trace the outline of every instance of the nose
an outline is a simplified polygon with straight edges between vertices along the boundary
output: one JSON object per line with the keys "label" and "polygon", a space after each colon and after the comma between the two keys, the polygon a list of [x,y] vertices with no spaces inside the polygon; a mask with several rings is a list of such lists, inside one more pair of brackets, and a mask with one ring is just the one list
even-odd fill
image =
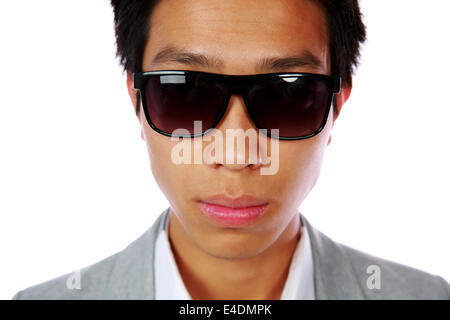
{"label": "nose", "polygon": [[216,128],[220,133],[223,138],[222,148],[222,157],[216,157],[210,165],[217,169],[233,171],[239,171],[243,170],[254,171],[262,165],[262,161],[260,156],[262,150],[260,150],[261,147],[258,130],[251,119],[246,109],[243,97],[239,94],[233,94],[230,98],[228,104],[227,109],[222,119]]}

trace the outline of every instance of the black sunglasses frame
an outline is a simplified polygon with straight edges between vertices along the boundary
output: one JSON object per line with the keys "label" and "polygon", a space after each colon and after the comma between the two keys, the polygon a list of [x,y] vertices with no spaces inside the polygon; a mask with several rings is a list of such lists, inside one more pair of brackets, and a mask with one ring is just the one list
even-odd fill
{"label": "black sunglasses frame", "polygon": [[[300,140],[310,138],[320,133],[325,126],[329,115],[334,95],[340,92],[341,86],[341,77],[310,73],[291,73],[287,72],[281,73],[272,73],[245,75],[229,75],[196,71],[176,70],[163,70],[159,71],[150,71],[133,73],[133,87],[138,90],[138,105],[142,99],[143,110],[147,121],[151,128],[160,134],[171,137],[181,137],[190,138],[199,137],[205,135],[215,128],[221,121],[228,107],[229,100],[233,94],[240,94],[243,98],[247,112],[257,129],[263,129],[262,132],[268,137],[281,140]],[[247,95],[252,85],[264,79],[277,78],[288,78],[290,77],[305,77],[317,79],[324,81],[327,85],[328,89],[328,100],[327,109],[320,127],[314,133],[304,136],[289,137],[273,136],[269,133],[257,123],[252,113],[249,109]],[[148,78],[162,75],[202,75],[212,79],[222,84],[225,88],[226,92],[223,104],[214,123],[200,134],[192,134],[187,136],[181,135],[174,135],[157,128],[151,120],[150,116],[146,107],[145,94],[143,94]]]}

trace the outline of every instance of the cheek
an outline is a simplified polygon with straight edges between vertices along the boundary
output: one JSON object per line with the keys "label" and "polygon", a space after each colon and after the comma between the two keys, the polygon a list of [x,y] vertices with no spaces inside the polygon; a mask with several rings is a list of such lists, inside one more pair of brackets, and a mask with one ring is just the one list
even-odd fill
{"label": "cheek", "polygon": [[[152,173],[157,183],[163,192],[167,195],[167,191],[176,188],[178,184],[174,181],[180,181],[180,173],[177,166],[175,166],[171,160],[171,151],[175,142],[172,142],[170,138],[162,135],[154,131],[150,127],[146,126],[144,130],[144,138],[146,145]],[[180,184],[182,184],[182,180]]]}
{"label": "cheek", "polygon": [[303,143],[294,146],[293,144],[298,144],[295,142],[290,142],[291,146],[280,146],[280,154],[279,185],[282,186],[283,191],[291,190],[284,194],[302,198],[307,194],[314,184],[320,171],[320,165],[322,161],[322,154],[319,149],[314,145]]}
{"label": "cheek", "polygon": [[280,186],[283,186],[283,190],[291,190],[285,194],[298,198],[296,202],[301,202],[307,195],[314,186],[320,174],[324,155],[332,127],[327,124],[321,133],[313,138],[297,141],[281,141],[279,147],[280,164],[278,182]]}
{"label": "cheek", "polygon": [[201,166],[197,165],[177,164],[172,160],[172,149],[181,142],[176,140],[172,141],[170,137],[164,136],[156,132],[147,125],[143,132],[149,157],[152,173],[156,182],[171,204],[181,203],[184,198],[190,198],[191,189],[186,186],[197,186],[201,184],[202,177]]}

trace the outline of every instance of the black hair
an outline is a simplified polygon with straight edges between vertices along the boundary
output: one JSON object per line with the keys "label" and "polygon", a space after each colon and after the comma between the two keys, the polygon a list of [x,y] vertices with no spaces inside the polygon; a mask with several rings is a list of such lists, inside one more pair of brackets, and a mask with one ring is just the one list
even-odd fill
{"label": "black hair", "polygon": [[[363,17],[360,11],[358,0],[312,0],[320,5],[326,13],[327,21],[329,47],[331,60],[331,74],[342,77],[343,84],[352,85],[352,75],[355,67],[358,65],[360,53],[360,46],[366,39],[366,29],[362,19]],[[132,73],[142,71],[142,63],[144,50],[149,34],[151,13],[156,5],[160,0],[111,0],[111,4],[114,14],[114,23],[116,44],[117,50],[116,55],[125,71]],[[137,107],[136,111],[138,114],[139,110]],[[335,106],[334,111],[337,111]]]}

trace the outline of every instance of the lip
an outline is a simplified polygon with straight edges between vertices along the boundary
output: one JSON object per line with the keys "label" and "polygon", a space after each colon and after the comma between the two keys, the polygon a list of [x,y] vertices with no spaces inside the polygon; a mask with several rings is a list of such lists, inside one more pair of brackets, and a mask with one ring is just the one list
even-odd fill
{"label": "lip", "polygon": [[267,210],[269,203],[264,200],[258,199],[250,195],[245,194],[235,198],[231,198],[223,194],[218,194],[207,198],[199,200],[198,201],[201,211],[204,216],[221,225],[228,226],[240,226],[252,224],[262,217]]}

